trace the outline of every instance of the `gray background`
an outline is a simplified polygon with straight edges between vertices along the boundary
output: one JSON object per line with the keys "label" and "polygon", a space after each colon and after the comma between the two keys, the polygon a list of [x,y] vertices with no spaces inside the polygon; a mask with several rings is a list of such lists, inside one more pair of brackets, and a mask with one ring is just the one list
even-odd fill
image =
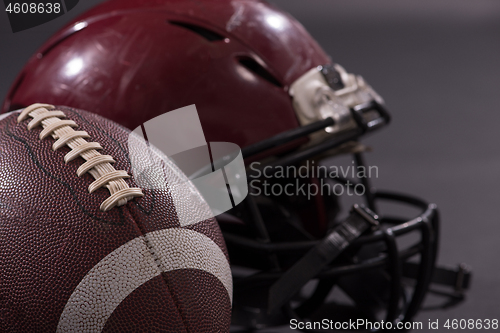
{"label": "gray background", "polygon": [[[500,176],[500,133],[498,127],[500,117],[500,2],[495,0],[341,0],[273,0],[277,5],[288,11],[302,23],[332,57],[334,61],[343,65],[348,71],[361,74],[384,98],[393,116],[393,125],[365,141],[375,148],[367,157],[368,163],[379,167],[379,178],[374,181],[379,188],[398,189],[426,198],[439,205],[442,216],[442,230],[440,263],[453,264],[464,261],[474,268],[473,285],[464,304],[452,309],[420,313],[418,320],[457,318],[500,318],[500,225],[498,216]],[[95,0],[82,0],[71,12],[51,22],[29,30],[12,34],[5,13],[0,14],[0,97],[4,97],[16,74],[34,51],[56,30],[73,17],[101,1]]]}

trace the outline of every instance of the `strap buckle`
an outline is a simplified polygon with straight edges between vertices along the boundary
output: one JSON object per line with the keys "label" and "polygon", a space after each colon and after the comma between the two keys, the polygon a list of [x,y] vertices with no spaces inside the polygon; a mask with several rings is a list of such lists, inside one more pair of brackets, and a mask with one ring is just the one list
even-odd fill
{"label": "strap buckle", "polygon": [[351,108],[352,115],[358,126],[362,129],[363,133],[371,132],[390,123],[391,117],[390,115],[383,105],[373,100],[372,101],[365,103],[357,105]]}
{"label": "strap buckle", "polygon": [[471,273],[471,268],[467,265],[464,263],[462,263],[458,265],[458,270],[456,274],[454,289],[456,292],[463,293],[466,288],[467,290],[469,283],[469,281]]}
{"label": "strap buckle", "polygon": [[365,206],[363,205],[354,204],[351,210],[351,213],[355,213],[358,215],[371,225],[372,232],[380,227],[379,219],[379,216],[374,212]]}

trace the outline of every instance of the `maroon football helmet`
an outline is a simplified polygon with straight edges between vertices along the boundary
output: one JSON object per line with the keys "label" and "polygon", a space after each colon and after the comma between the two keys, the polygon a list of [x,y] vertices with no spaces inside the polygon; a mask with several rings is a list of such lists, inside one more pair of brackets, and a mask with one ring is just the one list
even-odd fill
{"label": "maroon football helmet", "polygon": [[[263,1],[249,0],[110,0],[85,13],[64,27],[40,48],[17,77],[2,107],[3,112],[18,109],[35,102],[63,105],[89,110],[133,129],[161,114],[192,104],[196,105],[207,141],[233,142],[240,146],[248,166],[247,174],[251,192],[241,204],[218,217],[229,250],[235,282],[233,310],[233,324],[254,328],[283,324],[320,314],[338,321],[346,318],[383,319],[391,323],[410,322],[420,308],[431,281],[455,287],[451,300],[455,302],[463,298],[462,290],[469,285],[469,274],[463,266],[453,272],[435,267],[438,243],[438,214],[435,206],[412,196],[372,190],[368,176],[356,174],[360,179],[349,179],[317,167],[324,158],[352,153],[355,168],[366,168],[363,159],[364,146],[357,142],[361,137],[388,124],[390,119],[381,99],[361,77],[349,73],[330,59],[300,24],[289,15]],[[384,200],[418,208],[421,213],[403,218],[377,216],[377,209]],[[349,214],[343,213],[340,194],[331,190],[339,186],[363,195],[351,196],[367,206],[355,205]],[[302,192],[303,188],[326,189],[320,193]],[[410,242],[400,242],[400,236],[414,235]],[[307,175],[292,173],[300,168],[308,170]],[[334,288],[343,291],[343,297],[338,298]]]}

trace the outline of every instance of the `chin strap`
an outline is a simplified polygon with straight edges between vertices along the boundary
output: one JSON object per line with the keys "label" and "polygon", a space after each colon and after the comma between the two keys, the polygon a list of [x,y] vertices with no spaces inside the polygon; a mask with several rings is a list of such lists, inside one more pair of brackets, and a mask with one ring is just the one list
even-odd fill
{"label": "chin strap", "polygon": [[[428,292],[447,298],[447,301],[438,305],[424,307],[423,310],[430,310],[447,308],[455,305],[461,302],[465,299],[465,291],[469,288],[472,278],[472,273],[471,268],[467,265],[462,263],[454,267],[435,267],[433,273],[431,281],[431,286],[436,286],[436,285],[453,288],[453,291],[438,290],[433,288],[434,287],[429,288]],[[418,263],[406,262],[402,266],[402,271],[404,277],[416,279],[418,272]]]}
{"label": "chin strap", "polygon": [[373,212],[362,205],[355,204],[351,210],[349,217],[338,226],[287,271],[281,278],[272,285],[269,294],[269,314],[279,309],[297,293],[299,292],[303,285],[313,278],[332,261],[337,257],[356,239],[369,229],[378,227],[378,216]]}

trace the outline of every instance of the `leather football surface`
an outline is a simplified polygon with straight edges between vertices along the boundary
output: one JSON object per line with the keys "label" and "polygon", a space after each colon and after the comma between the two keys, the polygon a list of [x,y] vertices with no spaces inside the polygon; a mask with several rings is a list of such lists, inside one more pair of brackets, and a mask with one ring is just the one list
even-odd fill
{"label": "leather football surface", "polygon": [[136,150],[133,154],[144,154],[144,161],[153,160],[160,165],[163,173],[158,181],[166,180],[166,184],[159,184],[158,189],[138,189],[131,169],[129,147],[136,139],[128,130],[113,122],[85,111],[56,106],[65,116],[60,119],[74,121],[77,125],[73,130],[89,133],[85,140],[100,144],[99,154],[112,157],[116,174],[125,171],[131,178],[123,177],[128,187],[142,191],[142,196],[122,198],[119,204],[104,212],[101,206],[110,196],[110,181],[89,194],[89,186],[98,181],[89,170],[78,176],[85,161],[81,156],[65,163],[65,156],[77,149],[66,145],[53,149],[57,134],[40,139],[48,116],[38,116],[39,125],[28,130],[31,117],[18,122],[19,112],[2,115],[0,123],[0,332],[229,332],[232,292],[232,284],[226,248],[218,226],[203,198],[172,162],[158,152]]}

